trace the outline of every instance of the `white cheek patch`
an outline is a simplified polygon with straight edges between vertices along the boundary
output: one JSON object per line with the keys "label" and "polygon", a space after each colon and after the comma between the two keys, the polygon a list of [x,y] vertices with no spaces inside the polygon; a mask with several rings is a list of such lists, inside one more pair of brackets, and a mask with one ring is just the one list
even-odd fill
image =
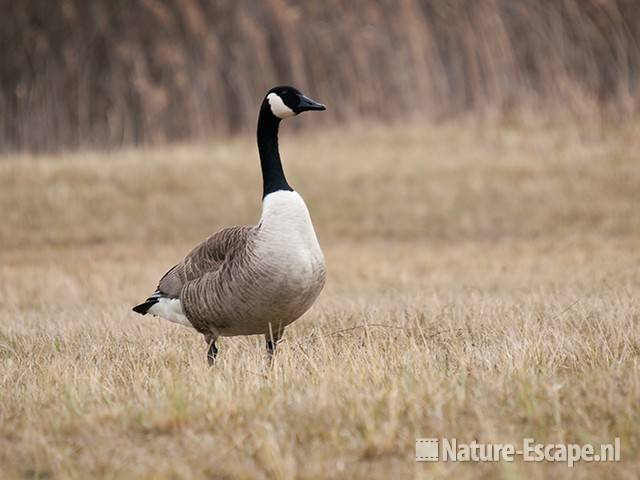
{"label": "white cheek patch", "polygon": [[267,99],[269,103],[272,112],[277,118],[283,119],[291,117],[295,115],[295,112],[285,104],[281,97],[275,93],[272,92],[267,95]]}

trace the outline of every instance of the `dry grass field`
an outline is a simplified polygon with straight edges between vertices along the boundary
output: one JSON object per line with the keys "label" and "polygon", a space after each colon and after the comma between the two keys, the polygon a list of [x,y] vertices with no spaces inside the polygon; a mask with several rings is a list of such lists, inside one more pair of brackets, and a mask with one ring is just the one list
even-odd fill
{"label": "dry grass field", "polygon": [[[254,222],[259,215],[261,186],[253,137],[242,137],[200,145],[32,157],[22,154],[0,158],[0,475],[3,479],[344,478],[634,478],[640,470],[640,133],[637,123],[620,127],[488,126],[464,121],[437,126],[381,127],[298,135],[287,124],[281,144],[289,180],[307,200],[328,264],[328,283],[316,306],[288,329],[269,370],[261,337],[221,339],[219,360],[213,369],[206,367],[204,339],[184,327],[132,313],[130,308],[152,292],[160,275],[202,238],[222,226]],[[622,462],[605,464],[499,463],[415,463],[415,437],[456,437],[459,441],[518,442],[529,436],[541,442],[603,443],[621,437]]]}

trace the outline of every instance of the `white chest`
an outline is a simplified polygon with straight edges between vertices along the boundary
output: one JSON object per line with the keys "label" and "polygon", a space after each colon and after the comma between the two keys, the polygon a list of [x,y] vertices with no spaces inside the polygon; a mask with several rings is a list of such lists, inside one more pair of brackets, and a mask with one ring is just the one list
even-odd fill
{"label": "white chest", "polygon": [[266,196],[263,203],[263,209],[258,236],[257,252],[261,260],[273,267],[274,274],[285,276],[293,283],[299,283],[303,284],[315,281],[314,277],[320,273],[324,274],[324,258],[316,236],[306,204],[302,198],[297,192],[279,191]]}

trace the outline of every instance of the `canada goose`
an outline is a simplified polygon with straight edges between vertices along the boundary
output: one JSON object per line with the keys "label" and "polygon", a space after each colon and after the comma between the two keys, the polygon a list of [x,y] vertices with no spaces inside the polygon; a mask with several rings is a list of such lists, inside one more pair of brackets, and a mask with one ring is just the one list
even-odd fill
{"label": "canada goose", "polygon": [[197,246],[161,278],[155,292],[143,303],[134,307],[133,311],[144,315],[148,313],[193,328],[204,335],[208,345],[207,359],[211,365],[217,354],[216,339],[221,336],[264,334],[268,353],[272,355],[285,327],[305,313],[315,301],[324,285],[326,273],[325,262],[305,203],[300,195],[291,188],[285,177],[278,149],[278,130],[280,121],[305,111],[326,110],[325,106],[307,97],[291,86],[278,86],[269,90],[262,103],[258,117],[257,139],[263,182],[263,202],[261,219],[256,226],[235,226],[218,231]]}

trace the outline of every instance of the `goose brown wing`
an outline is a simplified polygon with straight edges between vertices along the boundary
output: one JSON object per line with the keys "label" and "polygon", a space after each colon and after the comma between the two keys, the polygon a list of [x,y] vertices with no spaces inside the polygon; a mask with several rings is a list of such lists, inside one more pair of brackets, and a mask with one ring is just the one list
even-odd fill
{"label": "goose brown wing", "polygon": [[158,290],[165,297],[178,298],[181,290],[185,283],[199,278],[206,274],[219,270],[226,262],[231,261],[235,256],[244,251],[251,233],[256,228],[252,226],[228,227],[212,235],[197,246],[179,263],[170,269],[159,281]]}

